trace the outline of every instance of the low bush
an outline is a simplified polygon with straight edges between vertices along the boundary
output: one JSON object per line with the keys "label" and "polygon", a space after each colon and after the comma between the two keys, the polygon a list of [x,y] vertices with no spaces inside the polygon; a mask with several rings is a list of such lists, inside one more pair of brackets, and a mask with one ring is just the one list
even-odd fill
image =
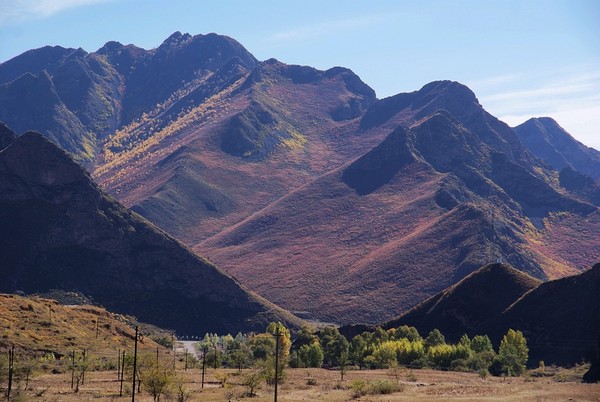
{"label": "low bush", "polygon": [[351,393],[352,398],[359,398],[366,395],[385,395],[397,392],[401,392],[404,390],[404,386],[397,382],[383,379],[382,380],[378,380],[369,383],[362,380],[357,380],[353,381],[350,385]]}

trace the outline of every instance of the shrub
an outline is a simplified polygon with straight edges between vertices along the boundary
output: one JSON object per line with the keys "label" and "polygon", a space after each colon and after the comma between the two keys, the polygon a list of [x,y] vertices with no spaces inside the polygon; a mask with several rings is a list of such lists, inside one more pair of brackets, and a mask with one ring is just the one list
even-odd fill
{"label": "shrub", "polygon": [[160,401],[161,396],[168,388],[172,384],[173,378],[173,372],[169,368],[159,367],[155,367],[145,372],[142,380],[145,387],[148,392],[153,396],[153,400],[156,402]]}
{"label": "shrub", "polygon": [[351,394],[353,398],[359,398],[367,394],[367,384],[365,381],[361,380],[354,380],[350,385],[350,389],[352,390]]}
{"label": "shrub", "polygon": [[467,359],[462,359],[458,358],[460,359],[456,359],[451,362],[451,368],[453,371],[462,372],[469,372],[470,370]]}
{"label": "shrub", "polygon": [[404,390],[404,386],[395,381],[391,381],[384,379],[382,380],[377,380],[372,383],[368,383],[362,380],[355,380],[350,384],[351,394],[353,398],[359,398],[366,395],[382,395],[400,392]]}
{"label": "shrub", "polygon": [[243,378],[241,384],[248,388],[247,396],[252,397],[256,395],[255,391],[261,383],[265,378],[265,373],[263,368],[259,366],[256,366],[247,373]]}
{"label": "shrub", "polygon": [[496,353],[493,350],[489,351],[485,351],[477,353],[472,354],[468,361],[468,365],[472,371],[478,371],[484,369],[489,369],[489,368],[496,357]]}
{"label": "shrub", "polygon": [[368,393],[373,395],[384,394],[389,394],[403,391],[404,387],[399,383],[387,380],[377,380],[368,388]]}

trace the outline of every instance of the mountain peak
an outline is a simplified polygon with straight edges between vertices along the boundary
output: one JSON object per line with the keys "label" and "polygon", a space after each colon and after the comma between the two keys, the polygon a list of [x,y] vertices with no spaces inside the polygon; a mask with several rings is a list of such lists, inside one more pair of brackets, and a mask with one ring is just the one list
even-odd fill
{"label": "mountain peak", "polygon": [[45,46],[41,48],[29,50],[3,63],[0,63],[0,83],[13,81],[27,72],[37,75],[43,70],[54,71],[58,67],[65,57],[72,53],[75,49],[58,46]]}
{"label": "mountain peak", "polygon": [[372,104],[363,117],[360,123],[361,130],[375,127],[389,121],[394,122],[393,117],[405,109],[415,114],[416,119],[420,119],[440,110],[445,110],[458,119],[478,113],[483,109],[472,90],[459,82],[446,80],[447,81],[435,81],[427,84],[417,91],[409,93],[401,93],[378,101]]}
{"label": "mountain peak", "polygon": [[179,31],[177,31],[172,34],[166,39],[161,44],[158,49],[159,51],[165,49],[175,47],[181,45],[193,37],[188,33],[183,34]]}
{"label": "mountain peak", "polygon": [[445,109],[454,114],[457,109],[472,104],[479,105],[479,101],[473,91],[465,85],[455,81],[445,80],[443,81],[435,81],[427,84],[418,91],[420,101],[418,101],[416,106],[424,106],[433,103],[437,104],[439,109]]}
{"label": "mountain peak", "polygon": [[123,45],[123,44],[117,41],[109,41],[104,44],[100,49],[98,49],[96,53],[101,54],[111,54],[117,51],[124,46]]}

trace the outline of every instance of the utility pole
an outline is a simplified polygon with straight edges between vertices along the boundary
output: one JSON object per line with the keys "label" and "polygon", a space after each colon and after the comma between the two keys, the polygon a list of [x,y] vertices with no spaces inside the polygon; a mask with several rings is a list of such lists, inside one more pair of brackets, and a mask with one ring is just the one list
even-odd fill
{"label": "utility pole", "polygon": [[12,384],[14,369],[14,362],[15,354],[14,347],[13,345],[9,351],[9,364],[8,381],[7,400],[10,401],[10,396],[12,388]]}
{"label": "utility pole", "polygon": [[278,398],[278,387],[279,365],[279,342],[280,332],[279,325],[277,325],[276,328],[276,341],[275,362],[275,369],[274,390],[274,402],[277,402]]}
{"label": "utility pole", "polygon": [[83,349],[82,360],[83,360],[82,364],[83,364],[82,368],[81,383],[83,385],[85,380],[86,364],[86,349]]}
{"label": "utility pole", "polygon": [[208,349],[206,345],[204,348],[203,354],[202,373],[202,377],[201,386],[202,390],[204,388],[205,376],[205,366],[207,351]]}
{"label": "utility pole", "polygon": [[121,353],[119,349],[119,355],[120,367],[121,367],[119,380],[120,384],[120,389],[119,396],[122,397],[123,386],[124,378],[124,374],[125,354],[125,350]]}
{"label": "utility pole", "polygon": [[72,365],[71,385],[71,389],[75,388],[74,387],[74,383],[75,361],[75,350],[73,350],[72,355]]}
{"label": "utility pole", "polygon": [[132,402],[135,402],[136,380],[137,360],[137,355],[138,333],[138,326],[136,326],[135,329],[134,353],[133,369],[132,392]]}

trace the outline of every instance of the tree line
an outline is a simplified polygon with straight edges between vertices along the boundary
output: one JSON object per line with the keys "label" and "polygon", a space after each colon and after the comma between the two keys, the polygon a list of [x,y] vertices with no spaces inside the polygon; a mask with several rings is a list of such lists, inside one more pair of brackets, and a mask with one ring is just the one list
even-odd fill
{"label": "tree line", "polygon": [[490,374],[497,375],[517,376],[524,373],[528,357],[527,341],[521,331],[509,329],[496,351],[488,335],[477,335],[472,338],[464,334],[456,344],[446,342],[444,335],[437,329],[432,330],[426,337],[422,337],[416,328],[405,325],[385,330],[380,327],[371,332],[364,332],[349,340],[341,334],[336,327],[326,327],[318,331],[308,326],[303,326],[292,343],[290,331],[280,323],[271,323],[264,333],[246,335],[239,333],[234,337],[230,335],[220,336],[208,333],[198,345],[208,366],[236,368],[240,370],[261,365],[266,369],[273,366],[275,346],[275,330],[278,326],[281,334],[279,362],[293,368],[339,368],[343,373],[350,367],[361,369],[382,369],[398,367],[421,368],[431,368],[443,370],[468,371],[478,372],[483,376]]}

